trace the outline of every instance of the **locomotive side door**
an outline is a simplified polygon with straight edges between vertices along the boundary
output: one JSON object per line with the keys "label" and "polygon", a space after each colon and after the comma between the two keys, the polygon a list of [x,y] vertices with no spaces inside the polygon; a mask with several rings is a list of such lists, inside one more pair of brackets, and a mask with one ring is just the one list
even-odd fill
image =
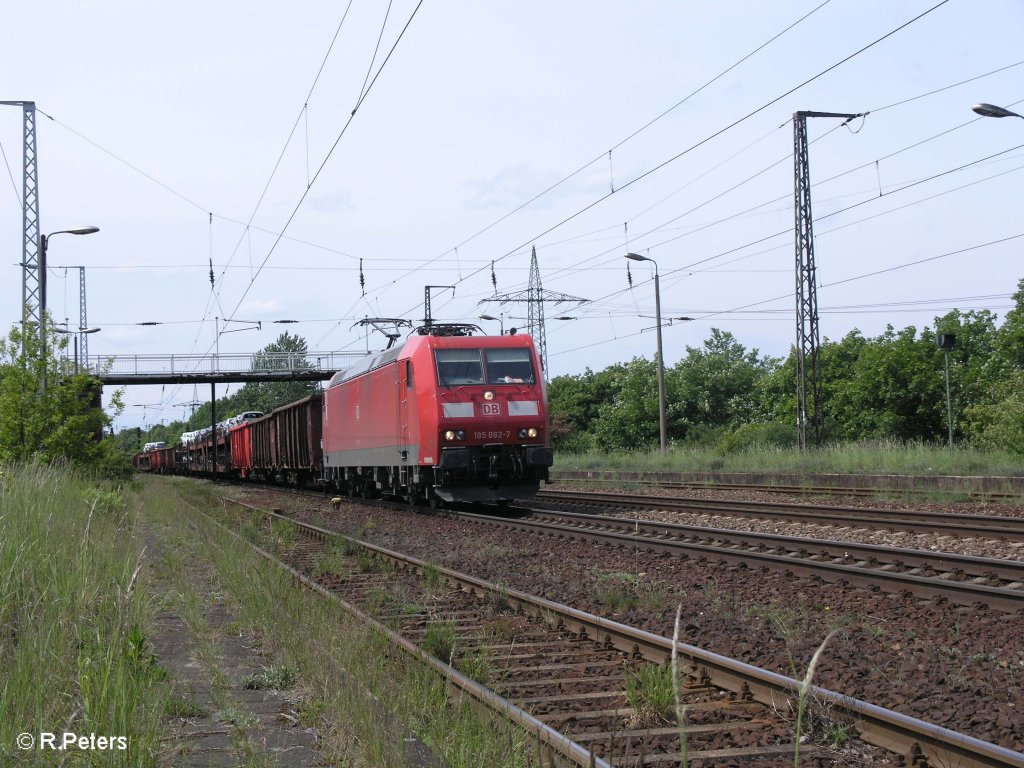
{"label": "locomotive side door", "polygon": [[408,449],[411,442],[409,424],[409,405],[410,391],[414,385],[411,359],[406,359],[399,363],[399,370],[398,399],[399,403],[398,436],[397,442],[400,447],[402,462],[409,461]]}

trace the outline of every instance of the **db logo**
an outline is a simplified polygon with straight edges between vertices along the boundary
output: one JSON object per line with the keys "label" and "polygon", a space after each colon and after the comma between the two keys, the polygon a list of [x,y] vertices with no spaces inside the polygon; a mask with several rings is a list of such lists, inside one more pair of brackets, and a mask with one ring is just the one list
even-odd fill
{"label": "db logo", "polygon": [[500,403],[482,403],[482,415],[486,416],[491,415],[501,415]]}

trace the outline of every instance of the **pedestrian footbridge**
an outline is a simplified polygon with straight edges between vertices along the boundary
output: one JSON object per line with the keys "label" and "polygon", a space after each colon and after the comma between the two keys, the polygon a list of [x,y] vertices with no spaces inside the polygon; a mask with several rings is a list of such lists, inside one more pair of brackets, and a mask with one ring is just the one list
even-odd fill
{"label": "pedestrian footbridge", "polygon": [[103,384],[120,385],[259,382],[328,380],[338,371],[348,367],[356,358],[364,356],[364,352],[332,352],[272,353],[260,352],[251,354],[153,354],[135,355],[131,354],[90,356],[84,362],[86,371],[97,377]]}

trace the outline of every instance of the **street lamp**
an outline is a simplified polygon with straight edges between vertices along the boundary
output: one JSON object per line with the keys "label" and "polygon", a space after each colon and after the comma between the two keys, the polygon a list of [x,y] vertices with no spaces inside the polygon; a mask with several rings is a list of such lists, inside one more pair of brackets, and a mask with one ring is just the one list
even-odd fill
{"label": "street lamp", "polygon": [[40,317],[44,316],[46,309],[46,257],[49,239],[58,234],[88,235],[100,231],[98,227],[92,226],[86,226],[57,231],[47,235],[40,235],[39,263],[40,283]]}
{"label": "street lamp", "polygon": [[667,452],[667,427],[663,352],[661,321],[659,273],[657,262],[649,257],[634,253],[626,253],[625,258],[636,261],[648,261],[654,264],[655,272],[654,282],[655,290],[656,314],[658,373],[660,442],[660,450],[663,455]]}
{"label": "street lamp", "polygon": [[500,317],[495,317],[490,315],[484,314],[478,315],[479,319],[491,321],[498,321],[500,324],[500,331],[501,335],[504,335],[503,313],[500,313]]}
{"label": "street lamp", "polygon": [[49,241],[54,235],[61,234],[85,235],[98,232],[100,228],[93,226],[84,226],[54,232],[48,235],[40,234],[39,241],[38,271],[39,277],[40,307],[40,330],[41,356],[43,363],[43,370],[41,386],[41,393],[45,398],[46,386],[46,331],[45,327],[46,309],[46,293],[47,271],[46,255]]}
{"label": "street lamp", "polygon": [[1004,117],[1016,117],[1024,119],[1024,116],[1001,107],[985,103],[980,103],[973,106],[972,110],[978,114],[987,117],[1003,118]]}
{"label": "street lamp", "polygon": [[[80,328],[76,331],[73,331],[65,327],[66,328],[53,328],[56,333],[74,335],[74,370],[76,375],[80,372],[79,361],[79,336],[85,334],[90,334],[98,332],[102,329],[98,327],[92,328]],[[87,369],[88,365],[87,360],[82,360],[83,364]]]}

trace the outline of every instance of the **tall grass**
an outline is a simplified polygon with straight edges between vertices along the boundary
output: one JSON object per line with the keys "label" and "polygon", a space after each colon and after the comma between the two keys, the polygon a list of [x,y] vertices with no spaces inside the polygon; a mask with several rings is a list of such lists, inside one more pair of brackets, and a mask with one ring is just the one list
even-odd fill
{"label": "tall grass", "polygon": [[142,548],[134,536],[134,516],[117,490],[98,488],[66,468],[32,464],[2,468],[0,475],[0,764],[56,764],[63,761],[60,753],[16,749],[15,739],[18,733],[66,732],[128,738],[128,750],[66,755],[74,765],[78,759],[109,766],[153,766],[164,694],[163,676],[150,650],[145,626],[152,606],[141,575]]}
{"label": "tall grass", "polygon": [[796,449],[761,446],[752,446],[736,452],[723,453],[712,447],[672,446],[665,456],[656,450],[648,451],[606,453],[590,452],[581,454],[557,452],[555,469],[669,471],[778,472],[813,474],[821,473],[943,475],[985,475],[1018,476],[1024,475],[1020,456],[1006,451],[986,451],[969,448],[957,448],[952,451],[943,446],[887,441],[872,441],[855,443],[828,445],[816,450],[802,452]]}

